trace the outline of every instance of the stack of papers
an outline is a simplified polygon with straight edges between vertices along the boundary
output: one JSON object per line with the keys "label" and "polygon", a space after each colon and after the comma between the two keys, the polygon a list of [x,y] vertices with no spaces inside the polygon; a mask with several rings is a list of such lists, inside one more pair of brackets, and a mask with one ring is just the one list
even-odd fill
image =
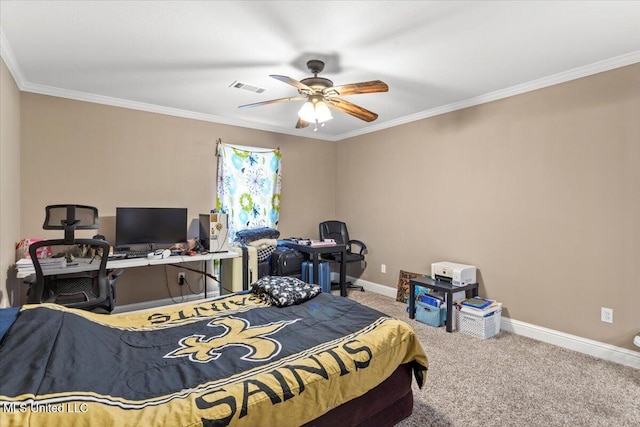
{"label": "stack of papers", "polygon": [[481,310],[491,305],[494,301],[479,297],[474,297],[472,298],[463,300],[461,303],[462,305],[472,307],[476,309],[480,309]]}
{"label": "stack of papers", "polygon": [[[43,258],[39,260],[42,270],[62,268],[67,265],[67,261],[65,257],[59,257],[55,258]],[[18,272],[22,272],[30,274],[35,274],[35,268],[33,262],[31,258],[22,258],[16,262],[16,266],[18,270]]]}
{"label": "stack of papers", "polygon": [[502,303],[492,300],[479,297],[475,297],[463,300],[458,304],[458,309],[462,312],[472,313],[472,314],[483,317],[488,315],[496,311],[502,307]]}
{"label": "stack of papers", "polygon": [[421,295],[419,300],[424,303],[432,306],[438,308],[442,307],[446,304],[445,303],[444,299],[435,296],[424,294],[425,295]]}
{"label": "stack of papers", "polygon": [[336,242],[332,240],[330,241],[311,240],[310,245],[310,246],[315,247],[331,246],[335,246],[336,244]]}

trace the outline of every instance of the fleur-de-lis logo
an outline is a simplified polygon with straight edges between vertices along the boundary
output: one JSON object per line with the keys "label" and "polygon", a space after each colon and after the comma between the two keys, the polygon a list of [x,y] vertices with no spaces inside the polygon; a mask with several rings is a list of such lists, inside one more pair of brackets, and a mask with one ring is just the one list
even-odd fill
{"label": "fleur-de-lis logo", "polygon": [[251,326],[248,320],[231,316],[226,318],[213,320],[207,326],[224,328],[222,333],[208,338],[204,335],[196,334],[182,338],[178,343],[180,347],[163,356],[168,358],[188,357],[191,361],[203,363],[218,359],[226,347],[241,347],[247,350],[245,355],[240,358],[246,361],[260,362],[268,360],[278,355],[282,347],[280,342],[269,336],[274,334],[286,326],[294,323],[300,319],[285,321],[279,321],[263,325]]}

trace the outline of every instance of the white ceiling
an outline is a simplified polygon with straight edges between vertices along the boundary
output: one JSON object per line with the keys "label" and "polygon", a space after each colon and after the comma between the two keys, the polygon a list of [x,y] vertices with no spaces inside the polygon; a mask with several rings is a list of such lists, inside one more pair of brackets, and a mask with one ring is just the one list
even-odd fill
{"label": "white ceiling", "polygon": [[[21,90],[169,114],[246,127],[335,141],[614,68],[640,62],[640,1],[18,1],[0,0],[0,51]],[[389,84],[389,92],[348,96],[344,99],[380,114],[376,121],[368,123],[336,110],[333,119],[315,133],[312,128],[294,129],[301,101],[272,104],[250,109],[237,109],[239,105],[298,95],[294,87],[272,78],[268,74],[286,75],[298,80],[309,76],[305,62],[316,57],[328,63],[323,74],[337,85],[379,79]],[[229,87],[235,81],[266,88],[262,95]]]}

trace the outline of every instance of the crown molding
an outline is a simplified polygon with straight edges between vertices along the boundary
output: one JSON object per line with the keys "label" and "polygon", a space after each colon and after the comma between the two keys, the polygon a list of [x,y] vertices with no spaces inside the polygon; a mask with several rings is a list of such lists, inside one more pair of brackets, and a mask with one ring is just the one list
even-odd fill
{"label": "crown molding", "polygon": [[[167,115],[184,118],[210,122],[227,125],[265,131],[282,134],[288,134],[299,137],[309,138],[298,134],[293,131],[289,132],[277,127],[268,126],[246,121],[226,118],[219,116],[162,106],[119,98],[53,87],[51,86],[26,83],[21,90],[26,92],[81,101],[148,112]],[[315,139],[329,139],[322,135],[318,135]]]}
{"label": "crown molding", "polygon": [[25,82],[22,73],[4,34],[0,27],[0,52],[21,91],[125,108],[197,120],[301,137],[335,142],[371,133],[439,115],[517,95],[618,68],[634,64],[640,62],[640,51],[636,51],[553,75],[522,84],[478,96],[382,123],[371,125],[365,128],[333,136],[321,134],[311,136],[301,135],[295,130],[285,130],[279,127],[264,125],[236,119],[231,119],[209,114],[201,113],[100,95]]}
{"label": "crown molding", "polygon": [[640,51],[635,51],[630,53],[605,60],[525,83],[446,105],[372,126],[365,129],[346,133],[338,136],[339,140],[350,138],[428,118],[466,108],[522,94],[595,74],[630,65],[640,62]]}

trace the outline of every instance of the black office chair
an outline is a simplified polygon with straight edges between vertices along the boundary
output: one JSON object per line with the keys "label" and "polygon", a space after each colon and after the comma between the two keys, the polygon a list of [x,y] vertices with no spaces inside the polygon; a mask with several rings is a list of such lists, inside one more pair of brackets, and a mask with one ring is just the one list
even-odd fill
{"label": "black office chair", "polygon": [[[75,230],[99,228],[99,220],[97,208],[83,205],[51,205],[46,207],[46,217],[42,229],[51,230],[64,230],[64,239],[52,239],[35,242],[29,246],[29,251],[36,273],[36,280],[31,282],[28,294],[28,303],[32,304],[43,303],[56,303],[67,307],[76,308],[102,313],[110,313],[115,305],[115,285],[118,276],[122,273],[122,269],[110,271],[106,268],[110,246],[104,239],[75,239]],[[43,275],[43,266],[38,255],[38,250],[46,246],[50,247],[61,246],[71,247],[75,252],[80,248],[89,249],[96,252],[91,262],[97,264],[97,269],[75,273],[48,275]],[[61,255],[69,256],[70,252]]]}
{"label": "black office chair", "polygon": [[[360,262],[365,260],[365,255],[367,250],[366,246],[362,241],[349,238],[348,230],[345,223],[337,220],[330,220],[319,223],[319,230],[320,240],[329,239],[333,239],[337,244],[346,244],[346,255],[344,261],[347,263]],[[321,257],[328,260],[336,262],[342,262],[342,253],[334,253],[332,254],[322,254]],[[347,288],[359,289],[364,293],[364,287],[354,285],[350,282],[347,282]],[[359,249],[356,253],[353,249],[353,245],[357,245]]]}

